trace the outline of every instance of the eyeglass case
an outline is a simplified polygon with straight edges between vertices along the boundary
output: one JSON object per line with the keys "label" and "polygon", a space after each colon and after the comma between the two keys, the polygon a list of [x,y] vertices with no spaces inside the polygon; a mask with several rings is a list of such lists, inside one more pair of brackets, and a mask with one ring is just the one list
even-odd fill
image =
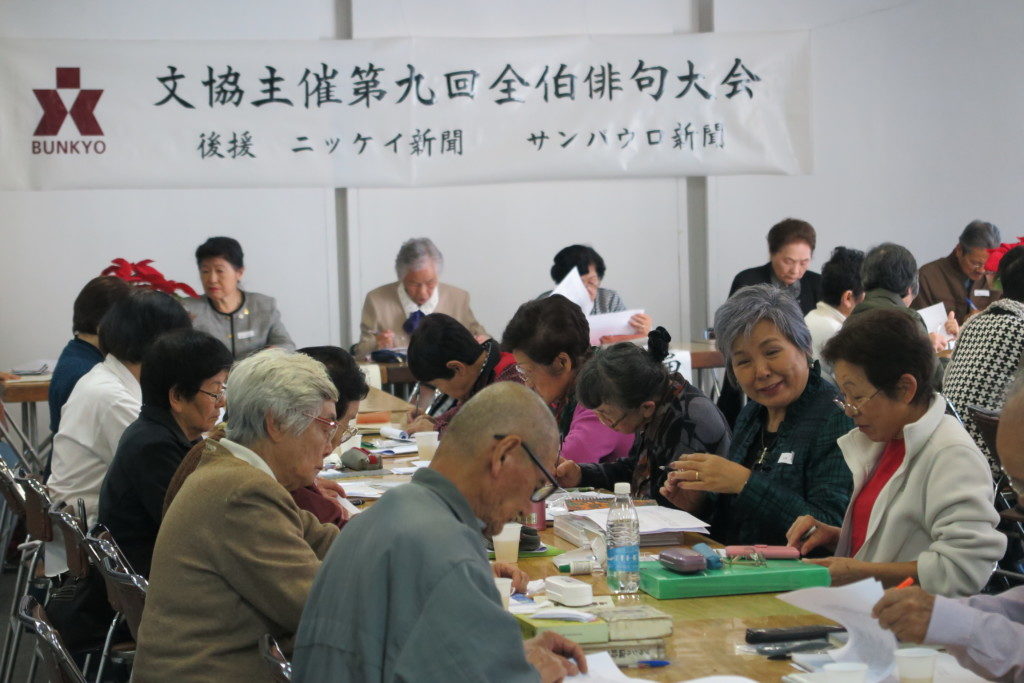
{"label": "eyeglass case", "polygon": [[707,562],[705,557],[697,551],[687,548],[678,547],[666,549],[659,554],[659,561],[665,568],[677,573],[691,574],[703,571],[707,568]]}
{"label": "eyeglass case", "polygon": [[790,559],[800,559],[801,555],[798,549],[792,546],[782,546],[762,545],[759,544],[755,545],[738,545],[726,546],[725,551],[728,558],[752,556],[755,552],[766,559],[775,559],[779,560]]}

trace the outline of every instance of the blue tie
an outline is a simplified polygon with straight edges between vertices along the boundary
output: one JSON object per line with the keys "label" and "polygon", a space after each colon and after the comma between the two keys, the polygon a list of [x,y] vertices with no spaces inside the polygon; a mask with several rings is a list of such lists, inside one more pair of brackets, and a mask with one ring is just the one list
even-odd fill
{"label": "blue tie", "polygon": [[411,314],[403,324],[403,329],[408,335],[412,335],[426,315],[420,310],[416,310]]}

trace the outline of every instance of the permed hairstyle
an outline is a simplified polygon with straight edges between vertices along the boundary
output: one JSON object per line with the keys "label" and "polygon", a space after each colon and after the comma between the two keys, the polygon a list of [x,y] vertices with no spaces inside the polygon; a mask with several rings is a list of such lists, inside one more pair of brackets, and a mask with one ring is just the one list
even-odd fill
{"label": "permed hairstyle", "polygon": [[313,422],[313,417],[320,413],[322,401],[338,402],[339,394],[322,363],[307,355],[278,348],[272,348],[261,351],[238,362],[232,370],[227,396],[230,414],[226,435],[230,440],[248,446],[267,437],[267,419],[273,419],[286,434],[299,435]]}
{"label": "permed hairstyle", "polygon": [[591,247],[587,245],[574,244],[564,248],[555,255],[553,264],[550,270],[550,275],[554,282],[560,283],[574,267],[581,276],[586,275],[591,264],[593,264],[598,278],[603,280],[606,268],[603,258]]}
{"label": "permed hairstyle", "polygon": [[197,264],[201,265],[204,260],[211,258],[222,258],[238,270],[244,268],[244,256],[242,248],[239,242],[233,238],[224,236],[218,236],[209,238],[196,249],[195,255]]}
{"label": "permed hairstyle", "polygon": [[863,251],[839,246],[832,251],[829,261],[825,263],[821,271],[822,279],[822,301],[831,306],[836,307],[840,305],[843,294],[847,291],[852,291],[854,298],[859,298],[865,291],[861,275],[861,268],[865,256]]}
{"label": "permed hairstyle", "polygon": [[173,388],[182,399],[189,400],[195,397],[203,383],[219,373],[230,369],[234,358],[222,342],[206,332],[185,328],[166,333],[157,338],[143,357],[140,380],[143,404],[170,410],[169,393]]}
{"label": "permed hairstyle", "polygon": [[522,304],[504,330],[501,347],[508,352],[519,351],[526,354],[533,362],[549,366],[561,352],[566,352],[574,368],[580,368],[590,350],[588,323],[580,307],[561,295],[553,295]]}
{"label": "permed hairstyle", "polygon": [[610,404],[625,410],[635,409],[646,401],[660,399],[668,387],[669,373],[663,362],[668,355],[671,337],[662,326],[648,333],[648,350],[628,342],[621,342],[606,348],[597,349],[592,357],[582,368],[577,376],[576,393],[579,403],[592,410],[603,404]]}
{"label": "permed hairstyle", "polygon": [[714,322],[716,345],[719,351],[725,355],[726,374],[735,386],[737,381],[732,368],[731,359],[734,344],[739,339],[750,335],[757,324],[763,321],[772,322],[783,336],[811,358],[812,352],[811,335],[796,300],[788,293],[771,285],[761,284],[742,288],[732,295],[715,313]]}
{"label": "permed hairstyle", "polygon": [[773,226],[768,232],[767,239],[770,254],[774,254],[790,243],[799,242],[806,242],[813,253],[816,246],[816,232],[811,224],[803,220],[792,218],[787,218]]}
{"label": "permed hairstyle", "polygon": [[131,290],[131,286],[125,281],[113,276],[99,276],[91,280],[85,285],[76,298],[73,305],[73,333],[97,334],[100,320],[115,303],[127,297]]}
{"label": "permed hairstyle", "polygon": [[120,361],[128,363],[141,363],[145,353],[156,338],[163,333],[182,328],[192,328],[191,318],[178,301],[169,294],[147,288],[133,288],[128,296],[114,304],[101,320],[98,333],[101,351],[112,355]]}
{"label": "permed hairstyle", "polygon": [[928,405],[933,391],[932,379],[936,358],[931,342],[904,309],[875,309],[849,318],[837,334],[828,341],[822,350],[822,356],[833,366],[841,360],[861,368],[870,383],[891,398],[896,398],[898,381],[905,373],[913,376],[917,383],[917,390],[912,400],[913,404]]}
{"label": "permed hairstyle", "polygon": [[395,264],[396,273],[400,281],[409,271],[422,269],[427,261],[433,262],[439,276],[442,271],[444,263],[443,256],[434,243],[428,237],[410,239],[402,244],[396,257]]}
{"label": "permed hairstyle", "polygon": [[466,327],[450,316],[440,313],[434,313],[424,317],[410,339],[408,349],[408,357],[409,369],[418,381],[428,383],[436,379],[451,379],[455,373],[446,363],[457,361],[469,366],[477,361],[483,351],[483,347]]}

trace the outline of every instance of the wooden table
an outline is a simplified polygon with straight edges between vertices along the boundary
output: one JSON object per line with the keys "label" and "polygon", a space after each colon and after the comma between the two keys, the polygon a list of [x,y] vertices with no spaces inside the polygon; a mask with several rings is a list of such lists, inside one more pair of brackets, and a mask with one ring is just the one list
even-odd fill
{"label": "wooden table", "polygon": [[368,395],[364,400],[360,402],[359,411],[361,413],[375,412],[406,413],[412,410],[413,405],[395,396],[374,387],[370,387]]}
{"label": "wooden table", "polygon": [[[778,600],[771,594],[763,594],[666,600],[658,600],[640,591],[638,595],[616,598],[617,602],[628,604],[639,601],[671,615],[674,622],[674,631],[668,642],[667,657],[672,665],[658,669],[623,669],[628,676],[648,680],[674,682],[705,676],[729,674],[746,676],[754,680],[777,682],[782,676],[795,671],[789,662],[768,660],[761,655],[737,653],[736,646],[745,643],[746,628],[785,627],[833,623],[825,618],[805,611]],[[558,574],[550,557],[520,559],[518,566],[535,579]],[[541,534],[545,544],[569,550],[576,546],[560,538],[550,528]],[[576,576],[593,585],[595,595],[609,595],[604,577]],[[686,534],[685,545],[709,540],[697,534]],[[641,554],[656,554],[663,548],[641,548]]]}
{"label": "wooden table", "polygon": [[[658,600],[640,591],[637,595],[615,598],[619,602],[627,604],[639,601],[672,615],[674,623],[674,631],[668,642],[667,657],[672,665],[658,669],[623,669],[627,676],[641,679],[674,683],[704,676],[729,674],[746,676],[754,680],[776,683],[785,675],[795,671],[787,661],[770,661],[761,655],[738,653],[735,647],[745,643],[745,629],[831,624],[828,619],[805,611],[778,600],[771,594],[763,594],[667,600]],[[518,564],[533,580],[559,574],[550,557],[520,559]],[[549,528],[541,534],[544,544],[569,550],[576,547],[559,537]],[[576,576],[581,580],[593,584],[595,595],[609,595],[604,577]],[[343,479],[341,484],[357,481],[371,483],[375,480],[409,481],[408,475],[388,475],[363,479]],[[389,458],[384,467],[404,466],[416,456]],[[686,534],[686,545],[709,540],[697,534]],[[663,548],[640,548],[643,554],[656,554]]]}
{"label": "wooden table", "polygon": [[0,400],[4,403],[21,403],[21,429],[33,450],[38,451],[44,444],[40,444],[37,409],[37,404],[48,401],[48,393],[51,379],[47,375],[44,379],[36,380],[26,379],[4,382],[0,382]]}

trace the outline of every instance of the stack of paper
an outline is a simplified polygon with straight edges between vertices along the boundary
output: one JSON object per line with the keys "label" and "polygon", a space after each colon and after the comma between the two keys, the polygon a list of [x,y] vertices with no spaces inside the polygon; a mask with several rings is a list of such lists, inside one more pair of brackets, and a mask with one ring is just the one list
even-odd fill
{"label": "stack of paper", "polygon": [[[659,506],[640,506],[636,508],[639,521],[639,526],[641,535],[668,533],[690,532],[705,533],[708,528],[708,524],[691,514],[681,510]],[[572,512],[573,515],[587,518],[596,523],[603,531],[607,531],[607,520],[610,509],[583,510]]]}

